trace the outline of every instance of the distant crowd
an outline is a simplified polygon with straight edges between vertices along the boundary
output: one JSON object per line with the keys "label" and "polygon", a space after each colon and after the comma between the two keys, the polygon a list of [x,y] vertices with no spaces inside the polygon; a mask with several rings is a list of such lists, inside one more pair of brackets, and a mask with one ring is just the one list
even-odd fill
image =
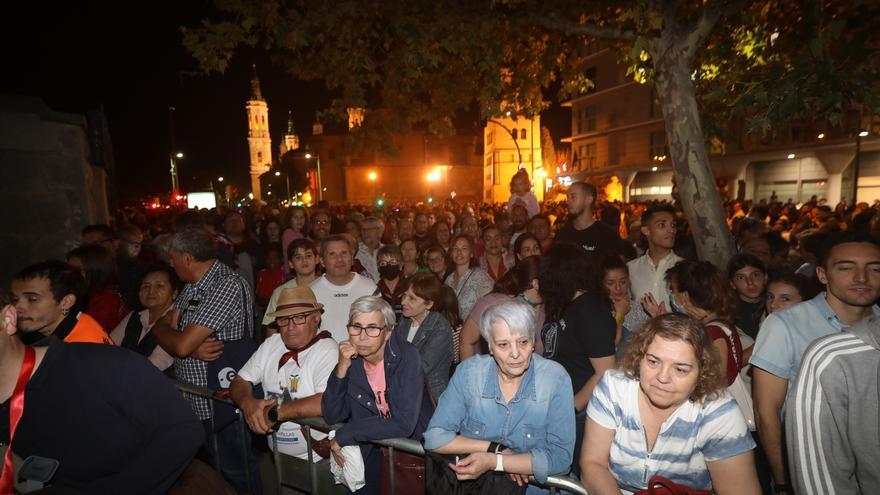
{"label": "distant crowd", "polygon": [[[89,225],[66,257],[25,266],[7,282],[0,326],[0,441],[8,445],[0,489],[22,488],[20,478],[76,493],[263,493],[257,453],[266,449],[317,462],[325,470],[363,459],[361,476],[336,475],[354,493],[386,493],[388,454],[370,441],[405,437],[423,442],[427,455],[409,461],[423,477],[396,479],[402,493],[453,493],[459,483],[474,479],[479,493],[545,492],[548,475],[570,475],[592,494],[641,493],[660,482],[718,494],[880,493],[878,405],[880,401],[880,307],[880,209],[867,204],[827,206],[818,201],[730,201],[724,206],[737,251],[723,267],[699,259],[689,224],[676,201],[603,202],[591,183],[573,182],[564,201],[539,203],[523,170],[510,181],[511,199],[505,204],[412,205],[218,208],[210,211],[125,209],[112,225]],[[236,404],[250,430],[242,437],[233,408],[176,390],[175,381],[216,391]],[[296,420],[318,416],[339,429],[307,435]],[[275,433],[264,448],[250,440]]]}

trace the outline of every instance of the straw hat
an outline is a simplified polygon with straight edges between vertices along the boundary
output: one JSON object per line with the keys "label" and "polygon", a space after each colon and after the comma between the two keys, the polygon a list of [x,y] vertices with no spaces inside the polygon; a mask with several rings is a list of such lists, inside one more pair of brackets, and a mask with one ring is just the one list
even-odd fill
{"label": "straw hat", "polygon": [[275,311],[267,316],[274,318],[283,317],[312,312],[318,310],[323,311],[323,305],[317,301],[313,291],[308,287],[284,288],[279,297]]}

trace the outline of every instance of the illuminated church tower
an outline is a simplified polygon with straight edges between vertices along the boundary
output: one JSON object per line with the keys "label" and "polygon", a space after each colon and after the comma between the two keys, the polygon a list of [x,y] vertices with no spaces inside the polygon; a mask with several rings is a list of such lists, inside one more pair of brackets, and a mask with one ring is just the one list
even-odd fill
{"label": "illuminated church tower", "polygon": [[280,156],[290,151],[297,150],[299,147],[299,137],[296,135],[293,122],[292,110],[289,110],[287,128],[286,132],[283,137],[283,141],[280,145]]}
{"label": "illuminated church tower", "polygon": [[268,127],[268,106],[261,93],[260,83],[255,70],[251,81],[252,93],[246,104],[246,108],[248,116],[248,141],[250,156],[250,171],[252,191],[254,199],[261,199],[260,176],[271,168],[272,158],[271,140]]}

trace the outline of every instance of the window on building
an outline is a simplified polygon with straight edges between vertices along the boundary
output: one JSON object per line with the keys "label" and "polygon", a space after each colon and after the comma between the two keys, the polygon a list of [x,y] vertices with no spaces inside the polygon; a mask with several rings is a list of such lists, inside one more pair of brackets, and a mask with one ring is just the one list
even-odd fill
{"label": "window on building", "polygon": [[596,168],[597,164],[597,147],[596,143],[590,143],[584,146],[584,151],[582,155],[582,161],[584,161],[584,167],[590,170]]}
{"label": "window on building", "polygon": [[650,134],[650,143],[648,160],[652,161],[663,161],[668,155],[668,149],[665,131],[655,131]]}
{"label": "window on building", "polygon": [[595,105],[590,107],[586,107],[583,109],[584,113],[584,127],[583,132],[590,132],[596,130],[596,109]]}
{"label": "window on building", "polygon": [[491,131],[487,133],[487,136],[486,140],[489,145],[493,144],[494,132]]}
{"label": "window on building", "polygon": [[493,159],[492,168],[493,166],[493,185],[500,185],[500,164],[497,160]]}
{"label": "window on building", "polygon": [[520,129],[520,139],[525,140],[527,139],[527,131],[524,127],[523,129]]}
{"label": "window on building", "polygon": [[258,162],[262,162],[262,152],[258,151],[257,154],[257,160]]}

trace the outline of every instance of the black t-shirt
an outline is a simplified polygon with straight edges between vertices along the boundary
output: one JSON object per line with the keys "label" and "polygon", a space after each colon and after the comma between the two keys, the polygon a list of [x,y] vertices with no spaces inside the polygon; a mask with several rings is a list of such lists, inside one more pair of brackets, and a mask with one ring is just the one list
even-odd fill
{"label": "black t-shirt", "polygon": [[[197,452],[203,441],[204,429],[188,403],[167,378],[144,357],[123,348],[103,344],[65,343],[51,337],[45,357],[28,382],[25,392],[24,412],[12,443],[13,452],[23,460],[30,456],[39,456],[60,461],[52,484],[66,493],[88,493],[165,494]],[[9,400],[0,406],[0,441],[7,441],[9,433]]]}
{"label": "black t-shirt", "polygon": [[635,257],[633,248],[623,241],[615,231],[600,221],[596,221],[586,229],[580,230],[574,228],[571,218],[556,236],[556,242],[573,244],[582,247],[593,263],[599,263],[609,254],[616,254],[631,258]]}
{"label": "black t-shirt", "polygon": [[756,340],[761,321],[765,313],[765,304],[763,299],[755,303],[747,302],[739,299],[735,321],[735,325],[745,333]]}
{"label": "black t-shirt", "polygon": [[572,301],[563,313],[561,320],[546,323],[542,330],[542,339],[544,346],[544,356],[561,364],[570,375],[574,394],[596,373],[588,358],[615,356],[616,323],[611,314],[611,309],[602,299],[591,293],[585,293]]}

